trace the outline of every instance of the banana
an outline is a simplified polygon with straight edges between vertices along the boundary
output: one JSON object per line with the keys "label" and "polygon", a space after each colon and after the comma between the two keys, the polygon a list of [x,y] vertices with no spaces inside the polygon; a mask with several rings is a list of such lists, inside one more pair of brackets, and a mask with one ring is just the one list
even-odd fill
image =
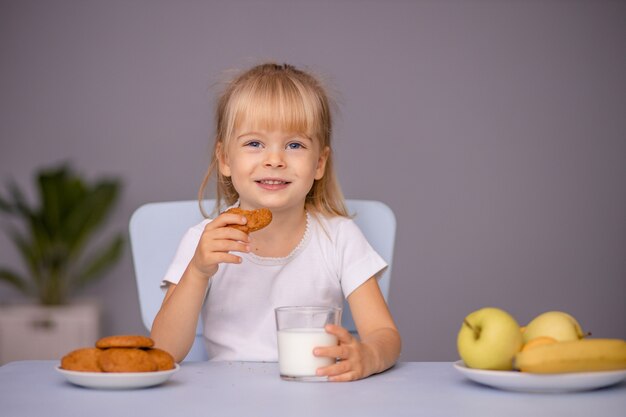
{"label": "banana", "polygon": [[517,353],[514,360],[514,366],[522,372],[541,373],[556,373],[602,371],[626,369],[626,341],[619,339],[582,339],[573,341],[567,341],[541,345]]}

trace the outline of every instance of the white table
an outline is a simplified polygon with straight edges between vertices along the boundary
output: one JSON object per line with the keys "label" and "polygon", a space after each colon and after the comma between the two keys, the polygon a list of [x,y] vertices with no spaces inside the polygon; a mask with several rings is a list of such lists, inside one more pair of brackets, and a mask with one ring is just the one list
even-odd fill
{"label": "white table", "polygon": [[8,417],[35,416],[91,417],[142,416],[192,417],[197,416],[357,416],[361,417],[428,416],[521,416],[525,417],[548,416],[579,416],[590,417],[626,415],[626,383],[594,391],[564,394],[534,394],[507,392],[480,385],[464,379],[449,362],[410,362],[400,363],[387,372],[359,381],[347,383],[307,383],[284,381],[278,377],[277,363],[205,362],[183,363],[180,370],[165,384],[151,388],[121,391],[94,390],[71,385],[55,369],[56,361],[23,361],[10,363],[0,367],[0,415]]}

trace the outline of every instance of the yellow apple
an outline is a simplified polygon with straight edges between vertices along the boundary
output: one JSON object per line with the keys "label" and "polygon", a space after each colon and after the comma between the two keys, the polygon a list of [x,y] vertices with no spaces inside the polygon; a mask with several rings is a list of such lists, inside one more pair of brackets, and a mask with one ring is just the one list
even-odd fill
{"label": "yellow apple", "polygon": [[469,314],[464,320],[457,337],[457,347],[459,355],[466,365],[471,368],[498,370],[513,370],[513,359],[515,355],[522,348],[522,335],[519,324],[511,315],[502,309],[491,307],[485,307]]}
{"label": "yellow apple", "polygon": [[532,339],[543,336],[551,337],[559,341],[570,341],[582,339],[585,335],[582,330],[580,325],[576,319],[567,313],[559,311],[549,311],[539,315],[529,322],[523,334],[523,342],[526,343]]}

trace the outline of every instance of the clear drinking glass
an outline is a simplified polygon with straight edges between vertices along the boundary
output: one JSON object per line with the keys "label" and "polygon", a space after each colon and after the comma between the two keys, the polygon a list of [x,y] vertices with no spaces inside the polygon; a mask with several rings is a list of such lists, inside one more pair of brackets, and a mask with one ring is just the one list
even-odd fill
{"label": "clear drinking glass", "polygon": [[328,333],[324,330],[325,324],[333,324],[340,325],[342,308],[338,307],[314,306],[287,306],[275,308],[277,332],[279,366],[281,378],[288,380],[305,381],[324,381],[328,378],[315,375],[317,368],[333,364],[337,360],[327,357],[317,357],[313,355],[314,347],[338,345],[337,337]]}

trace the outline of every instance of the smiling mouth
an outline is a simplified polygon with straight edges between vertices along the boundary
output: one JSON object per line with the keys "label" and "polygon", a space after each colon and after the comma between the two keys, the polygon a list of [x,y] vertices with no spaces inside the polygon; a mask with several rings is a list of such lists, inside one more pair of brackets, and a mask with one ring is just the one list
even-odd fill
{"label": "smiling mouth", "polygon": [[287,181],[277,180],[257,180],[256,182],[261,184],[268,185],[285,185],[291,183]]}

